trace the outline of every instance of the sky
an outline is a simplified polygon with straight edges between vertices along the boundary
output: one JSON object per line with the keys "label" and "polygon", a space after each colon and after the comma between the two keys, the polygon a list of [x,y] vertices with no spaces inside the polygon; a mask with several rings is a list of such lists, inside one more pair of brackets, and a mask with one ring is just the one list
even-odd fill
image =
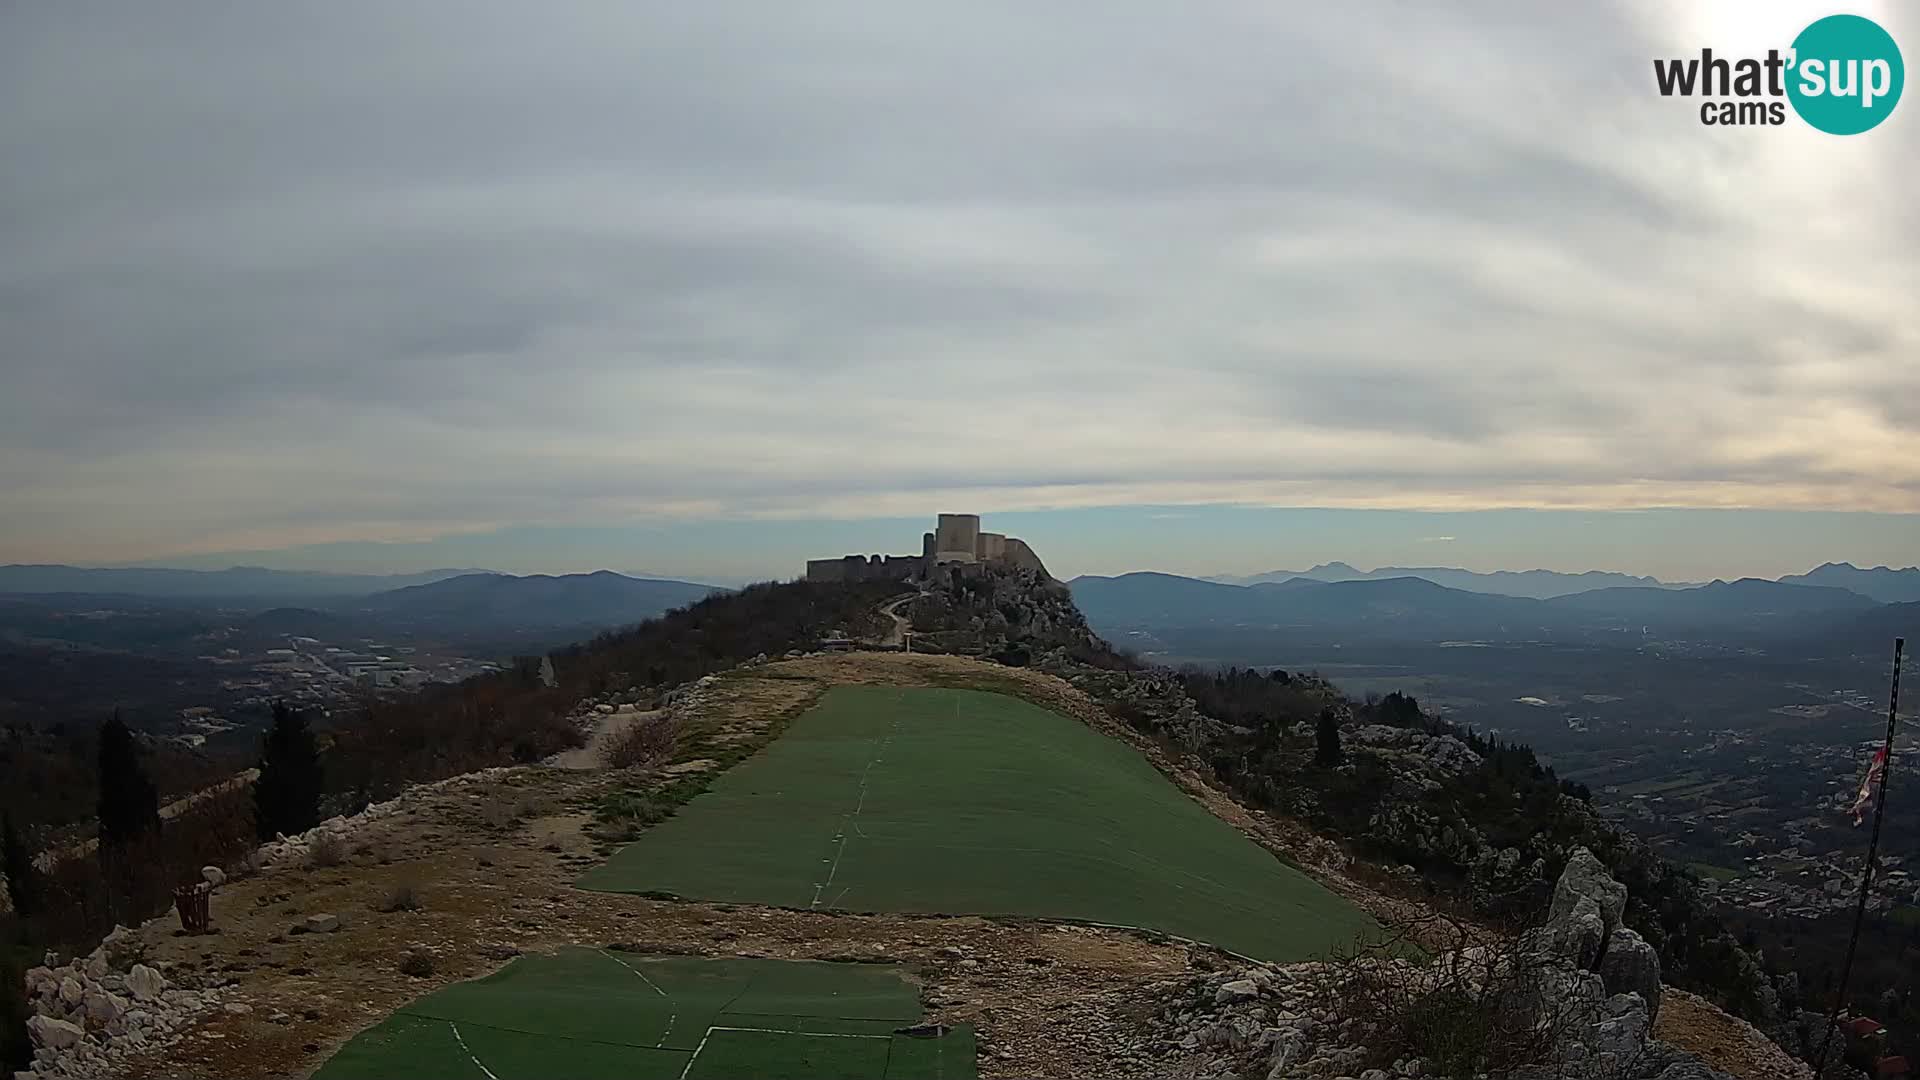
{"label": "sky", "polygon": [[[1821,561],[1920,562],[1920,100],[1862,136],[1830,137],[1805,126],[1705,128],[1692,104],[1653,91],[1653,58],[1784,49],[1824,5],[1733,3],[1486,4],[1169,2],[457,3],[3,5],[0,20],[0,562],[255,564],[389,570],[471,564],[516,571],[610,568],[710,580],[787,575],[808,555],[912,549],[935,511],[978,512],[1067,572],[1251,573],[1321,561],[1629,571],[1685,580],[1797,572]],[[1859,4],[1908,49],[1920,57],[1920,7]]]}

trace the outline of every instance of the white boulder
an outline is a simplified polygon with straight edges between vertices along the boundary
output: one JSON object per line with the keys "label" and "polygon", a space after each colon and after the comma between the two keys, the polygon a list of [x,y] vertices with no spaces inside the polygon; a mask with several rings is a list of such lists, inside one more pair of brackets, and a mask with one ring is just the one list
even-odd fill
{"label": "white boulder", "polygon": [[36,1046],[56,1050],[69,1048],[82,1041],[85,1034],[81,1027],[65,1021],[37,1015],[27,1019],[26,1026]]}
{"label": "white boulder", "polygon": [[156,970],[144,964],[134,965],[127,977],[127,988],[136,1001],[155,1001],[168,984],[166,979]]}

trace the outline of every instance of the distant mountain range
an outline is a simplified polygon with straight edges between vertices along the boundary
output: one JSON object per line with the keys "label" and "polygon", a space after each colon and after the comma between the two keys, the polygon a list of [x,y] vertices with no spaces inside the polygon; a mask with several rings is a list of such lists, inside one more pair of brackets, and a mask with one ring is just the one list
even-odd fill
{"label": "distant mountain range", "polygon": [[710,586],[679,581],[633,578],[606,570],[589,574],[516,576],[490,573],[473,573],[382,592],[336,608],[420,623],[457,623],[466,627],[610,627],[640,622],[720,591]]}
{"label": "distant mountain range", "polygon": [[1818,630],[1869,642],[1880,620],[1896,626],[1904,614],[1847,589],[1749,579],[1687,587],[1608,587],[1543,599],[1464,591],[1412,576],[1323,581],[1302,577],[1243,586],[1156,573],[1139,573],[1110,577],[1084,576],[1069,582],[1077,604],[1096,629],[1106,632],[1213,625],[1295,629],[1413,640],[1570,640],[1600,634],[1725,634],[1730,637],[1790,639]]}
{"label": "distant mountain range", "polygon": [[1213,576],[1204,580],[1240,585],[1251,585],[1301,579],[1331,583],[1355,580],[1376,580],[1412,577],[1471,592],[1540,599],[1610,587],[1690,588],[1692,584],[1664,583],[1655,578],[1602,571],[1589,571],[1573,574],[1543,570],[1479,572],[1447,567],[1382,567],[1363,572],[1346,563],[1337,561],[1315,566],[1305,571],[1280,570],[1248,576]]}
{"label": "distant mountain range", "polygon": [[426,632],[444,641],[533,635],[556,639],[644,621],[720,590],[713,586],[682,581],[632,577],[606,570],[587,574],[514,576],[491,571],[447,569],[395,575],[354,575],[239,567],[217,571],[158,568],[82,568],[54,565],[0,565],[0,595],[58,610],[141,607],[211,614],[255,610],[241,625],[254,632],[291,634],[324,638],[372,636],[399,630]]}
{"label": "distant mountain range", "polygon": [[[1234,585],[1252,585],[1302,579],[1326,583],[1411,577],[1462,590],[1497,595],[1545,599],[1608,588],[1645,588],[1671,591],[1697,589],[1703,582],[1665,582],[1656,578],[1601,571],[1566,573],[1543,570],[1478,572],[1448,567],[1382,567],[1363,572],[1342,561],[1319,564],[1305,571],[1278,570],[1248,576],[1214,575],[1202,580]],[[1778,583],[1841,588],[1882,603],[1920,602],[1920,566],[1895,569],[1881,566],[1865,569],[1843,562],[1827,563],[1804,574],[1779,577]]]}
{"label": "distant mountain range", "polygon": [[1920,567],[1909,567],[1897,570],[1882,566],[1864,569],[1845,563],[1826,563],[1804,575],[1791,575],[1778,579],[1784,583],[1827,586],[1844,588],[1884,603],[1894,604],[1920,602]]}
{"label": "distant mountain range", "polygon": [[215,571],[156,568],[84,568],[62,565],[13,564],[0,566],[0,593],[76,593],[194,599],[249,598],[306,598],[365,595],[487,571],[467,569],[439,569],[407,574],[369,575],[277,570],[255,567],[236,567]]}

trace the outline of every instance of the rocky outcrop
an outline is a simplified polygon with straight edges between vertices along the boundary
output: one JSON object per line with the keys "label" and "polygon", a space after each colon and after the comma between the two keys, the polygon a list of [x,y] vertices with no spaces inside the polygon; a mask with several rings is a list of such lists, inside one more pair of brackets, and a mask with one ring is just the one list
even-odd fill
{"label": "rocky outcrop", "polygon": [[1637,993],[1647,1005],[1649,1016],[1657,1018],[1663,992],[1658,954],[1651,944],[1631,929],[1621,928],[1608,937],[1597,969],[1609,993]]}
{"label": "rocky outcrop", "polygon": [[197,1017],[220,1006],[222,991],[174,985],[160,970],[141,962],[145,952],[138,932],[118,926],[90,955],[60,965],[50,953],[47,964],[29,970],[23,979],[32,1014],[26,1024],[35,1048],[33,1067],[15,1076],[28,1078],[89,1077],[116,1075],[119,1063],[134,1053],[166,1046]]}
{"label": "rocky outcrop", "polygon": [[1556,884],[1546,924],[1541,929],[1541,947],[1548,949],[1558,960],[1577,970],[1597,974],[1607,995],[1634,994],[1644,1003],[1649,1022],[1657,1018],[1662,993],[1661,972],[1657,950],[1636,932],[1622,925],[1628,891],[1608,873],[1605,867],[1586,847],[1575,850]]}
{"label": "rocky outcrop", "polygon": [[1397,766],[1396,770],[1412,774],[1421,786],[1437,786],[1441,778],[1460,774],[1479,767],[1484,759],[1453,735],[1432,735],[1415,729],[1379,724],[1353,726],[1341,734],[1347,748],[1365,747],[1378,752]]}
{"label": "rocky outcrop", "polygon": [[[1432,1074],[1435,1065],[1405,1040],[1406,1026],[1379,1008],[1421,1011],[1441,1002],[1454,1013],[1503,1010],[1514,1029],[1546,1033],[1533,1060],[1500,1073],[1511,1080],[1729,1080],[1731,1075],[1653,1035],[1662,995],[1658,957],[1650,944],[1620,923],[1628,894],[1589,851],[1578,848],[1556,882],[1548,922],[1511,943],[1474,945],[1417,963],[1385,953],[1352,961],[1249,967],[1217,972],[1159,990],[1154,1043],[1172,1074],[1248,1078],[1364,1078],[1386,1080]],[[1388,994],[1355,992],[1363,984]],[[1371,1002],[1372,1014],[1353,1002]]]}

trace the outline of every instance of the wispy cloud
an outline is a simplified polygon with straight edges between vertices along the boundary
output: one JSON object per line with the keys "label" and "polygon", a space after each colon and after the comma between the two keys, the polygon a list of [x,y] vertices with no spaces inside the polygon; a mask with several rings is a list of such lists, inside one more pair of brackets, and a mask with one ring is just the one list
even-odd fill
{"label": "wispy cloud", "polygon": [[1451,543],[1457,539],[1453,536],[1428,536],[1419,538],[1417,542],[1422,543]]}
{"label": "wispy cloud", "polygon": [[[1115,4],[919,6],[857,0],[732,12],[697,5],[337,4],[318,14],[187,1],[147,10],[11,4],[0,18],[0,529],[0,559],[109,558],[329,540],[394,539],[542,523],[919,514],[954,504],[985,510],[1206,503],[1455,509],[1509,506],[1920,509],[1920,262],[1910,181],[1920,133],[1912,115],[1850,140],[1804,129],[1709,129],[1652,91],[1649,58],[1698,50],[1712,34],[1774,22],[1784,42],[1806,19],[1721,6],[1512,4],[1500,18],[1427,7]],[[1920,40],[1920,13],[1875,11],[1899,40]]]}

